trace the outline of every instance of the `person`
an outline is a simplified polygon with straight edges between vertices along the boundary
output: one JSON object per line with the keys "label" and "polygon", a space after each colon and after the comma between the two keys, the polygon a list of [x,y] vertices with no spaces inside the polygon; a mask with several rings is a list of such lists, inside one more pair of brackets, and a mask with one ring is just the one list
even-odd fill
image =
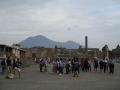
{"label": "person", "polygon": [[57,61],[55,59],[52,64],[53,64],[53,69],[52,69],[54,73],[57,73]]}
{"label": "person", "polygon": [[74,72],[74,59],[72,59],[71,64],[71,68],[73,74]]}
{"label": "person", "polygon": [[111,60],[110,58],[109,65],[109,72],[110,74],[114,74],[114,67],[116,66],[114,66],[116,62],[116,60],[112,58]]}
{"label": "person", "polygon": [[4,58],[1,62],[2,71],[1,74],[4,74],[5,73],[6,65],[5,59]]}
{"label": "person", "polygon": [[19,80],[21,77],[21,71],[22,61],[21,63],[20,59],[17,58],[17,59],[13,61],[14,74],[14,76],[16,71],[17,71],[19,76]]}
{"label": "person", "polygon": [[63,73],[64,65],[64,63],[61,58],[60,61],[58,63],[59,75],[61,76]]}
{"label": "person", "polygon": [[82,71],[84,71],[84,59],[82,57],[80,62]]}
{"label": "person", "polygon": [[[21,70],[22,62],[17,58],[12,60],[14,61],[12,62],[11,60],[13,59],[7,59],[8,71],[9,71],[6,77],[6,78],[11,79],[15,78],[16,70],[18,72],[19,78],[20,80],[21,76]],[[10,72],[9,70],[10,68]]]}
{"label": "person", "polygon": [[74,68],[73,77],[78,77],[79,76],[79,72],[80,66],[78,59],[76,58],[74,61],[73,66]]}
{"label": "person", "polygon": [[87,72],[89,69],[89,65],[87,57],[84,62],[84,68],[85,70],[83,71]]}
{"label": "person", "polygon": [[65,67],[66,69],[66,74],[69,74],[70,72],[70,61],[69,59],[66,63]]}
{"label": "person", "polygon": [[12,60],[9,56],[6,61],[7,66],[8,74],[11,73],[12,73]]}
{"label": "person", "polygon": [[39,64],[40,72],[42,72],[43,68],[43,59],[40,59]]}
{"label": "person", "polygon": [[47,66],[48,62],[47,59],[44,59],[43,62],[44,66],[43,64],[44,68],[44,72],[47,72]]}
{"label": "person", "polygon": [[91,60],[88,60],[88,70],[91,71],[91,67],[92,63]]}
{"label": "person", "polygon": [[18,60],[14,59],[13,60],[13,74],[15,75],[17,64],[16,66],[16,61]]}
{"label": "person", "polygon": [[99,62],[100,68],[100,72],[102,72],[104,64],[103,60],[102,58]]}
{"label": "person", "polygon": [[103,62],[103,66],[104,72],[105,74],[107,67],[107,63],[108,63],[106,58]]}
{"label": "person", "polygon": [[98,60],[96,58],[94,61],[94,71],[97,71],[98,65]]}

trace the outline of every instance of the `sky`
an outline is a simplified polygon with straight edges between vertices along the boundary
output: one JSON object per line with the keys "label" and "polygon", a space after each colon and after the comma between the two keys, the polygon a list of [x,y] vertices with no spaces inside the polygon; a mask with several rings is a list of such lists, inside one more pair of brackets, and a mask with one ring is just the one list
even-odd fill
{"label": "sky", "polygon": [[101,48],[106,44],[108,45],[110,49],[115,48],[119,43],[120,45],[120,0],[0,0],[0,43],[2,44],[6,44],[10,45],[13,43],[18,43],[23,40],[31,36],[42,35],[43,35],[51,39],[56,41],[65,42],[69,40],[72,40],[82,45],[84,45],[84,39],[87,34],[88,38],[88,41],[89,47],[96,48]]}

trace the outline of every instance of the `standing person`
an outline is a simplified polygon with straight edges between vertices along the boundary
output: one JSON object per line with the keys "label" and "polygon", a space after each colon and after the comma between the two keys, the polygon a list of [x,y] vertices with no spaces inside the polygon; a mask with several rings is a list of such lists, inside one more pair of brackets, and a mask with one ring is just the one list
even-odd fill
{"label": "standing person", "polygon": [[114,66],[116,62],[116,60],[112,58],[111,60],[110,58],[109,65],[109,72],[110,74],[114,74],[114,67],[116,66]]}
{"label": "standing person", "polygon": [[84,62],[84,66],[86,73],[89,69],[89,65],[87,57]]}
{"label": "standing person", "polygon": [[59,62],[58,69],[59,67],[59,75],[62,75],[63,73],[64,65],[64,61],[63,63],[62,58]]}
{"label": "standing person", "polygon": [[74,59],[72,59],[71,62],[71,70],[73,74],[74,72]]}
{"label": "standing person", "polygon": [[43,63],[44,65],[44,72],[47,72],[47,66],[48,62],[47,59],[44,59]]}
{"label": "standing person", "polygon": [[84,70],[84,59],[82,57],[80,64],[81,62],[81,68],[83,72]]}
{"label": "standing person", "polygon": [[56,66],[56,70],[59,75],[59,69],[60,61],[57,57]]}
{"label": "standing person", "polygon": [[103,70],[104,63],[102,59],[99,61],[100,68],[100,72],[104,71]]}
{"label": "standing person", "polygon": [[79,72],[80,66],[78,59],[75,59],[74,61],[73,68],[74,66],[74,70],[73,77],[78,77],[79,76]]}
{"label": "standing person", "polygon": [[1,62],[2,71],[1,74],[4,74],[5,73],[6,65],[5,59],[4,58]]}
{"label": "standing person", "polygon": [[12,60],[9,56],[6,61],[7,65],[8,74],[11,73],[12,73]]}
{"label": "standing person", "polygon": [[13,60],[13,67],[14,75],[16,75],[16,70],[18,72],[19,80],[21,77],[21,73],[22,63],[20,59],[17,58]]}
{"label": "standing person", "polygon": [[91,67],[92,63],[91,60],[88,60],[88,70],[91,71]]}
{"label": "standing person", "polygon": [[40,59],[39,64],[40,72],[42,72],[43,68],[43,59]]}
{"label": "standing person", "polygon": [[7,74],[6,78],[11,79],[15,78],[14,77],[13,70],[13,57],[8,57],[6,61],[7,67]]}
{"label": "standing person", "polygon": [[98,65],[98,60],[96,58],[94,61],[94,71],[97,71]]}
{"label": "standing person", "polygon": [[55,60],[54,59],[52,65],[53,63],[53,69],[52,69],[54,73],[57,73],[57,61]]}
{"label": "standing person", "polygon": [[69,59],[66,63],[65,67],[66,69],[66,74],[69,74],[70,72],[70,61]]}
{"label": "standing person", "polygon": [[106,58],[103,62],[103,66],[104,72],[105,74],[107,67],[107,60]]}
{"label": "standing person", "polygon": [[16,70],[17,64],[16,66],[17,59],[13,59],[13,73],[15,76]]}

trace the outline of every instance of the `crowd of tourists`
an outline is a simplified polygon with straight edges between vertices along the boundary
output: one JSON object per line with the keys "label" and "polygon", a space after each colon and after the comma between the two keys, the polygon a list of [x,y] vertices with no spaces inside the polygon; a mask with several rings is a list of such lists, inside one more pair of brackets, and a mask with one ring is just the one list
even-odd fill
{"label": "crowd of tourists", "polygon": [[[53,62],[53,72],[58,73],[60,75],[61,75],[65,72],[63,71],[66,71],[66,75],[67,74],[73,73],[74,75],[72,76],[76,77],[74,76],[78,76],[78,74],[80,71],[80,66],[79,59],[77,58],[70,59],[62,58],[58,58],[54,61]],[[64,69],[65,69],[66,70],[64,70]]]}
{"label": "crowd of tourists", "polygon": [[114,74],[114,65],[116,61],[115,59],[108,59],[110,60],[106,59],[97,59],[97,58],[93,60],[89,60],[88,58],[80,58],[82,59],[78,58],[67,59],[63,58],[65,59],[59,58],[58,58],[54,61],[53,62],[53,72],[59,73],[61,76],[64,72],[64,70],[66,74],[73,73],[74,78],[75,76],[79,76],[80,71],[89,72],[93,71],[97,71],[99,70],[100,72],[104,72],[104,73],[108,71],[110,74]]}
{"label": "crowd of tourists", "polygon": [[[108,59],[104,58],[106,59],[102,59],[94,58],[93,60],[86,58],[79,58],[75,57],[71,58],[67,58],[59,57],[61,58],[56,58],[53,60],[52,60],[49,58],[39,58],[34,61],[38,64],[39,64],[39,68],[40,72],[47,72],[48,66],[48,64],[52,65],[52,71],[55,73],[59,74],[61,77],[61,75],[66,73],[67,74],[72,74],[74,78],[79,76],[81,71],[84,72],[92,72],[90,71],[99,72],[105,72],[103,73],[109,72],[110,74],[114,74],[114,69],[116,61],[114,58]],[[5,74],[6,74],[7,78],[13,78],[17,76],[18,74],[19,78],[21,77],[21,73],[19,72],[21,72],[22,64],[21,60],[17,58],[8,57],[8,58],[2,60],[1,62],[2,72],[0,73]]]}
{"label": "crowd of tourists", "polygon": [[21,72],[20,74],[22,66],[22,61],[21,63],[20,59],[16,58],[8,57],[7,58],[3,58],[1,61],[1,67],[2,71],[1,69],[1,74],[5,75],[4,74],[6,75],[6,78],[15,78],[16,75],[18,75],[20,79],[21,75]]}
{"label": "crowd of tourists", "polygon": [[48,62],[49,64],[51,63],[53,67],[52,70],[53,72],[58,74],[61,75],[65,73],[67,74],[71,74],[72,72],[73,76],[74,77],[78,77],[80,72],[82,71],[85,72],[92,72],[90,71],[98,72],[98,71],[106,73],[107,72],[111,73],[109,74],[114,74],[114,66],[116,62],[116,60],[112,58],[113,59],[101,59],[95,58],[92,60],[91,60],[87,58],[79,58],[75,57],[73,58],[57,58],[53,60],[52,60],[45,58],[38,59],[37,62],[38,63],[40,68],[40,72],[44,72],[42,71],[46,72],[47,70],[47,66]]}

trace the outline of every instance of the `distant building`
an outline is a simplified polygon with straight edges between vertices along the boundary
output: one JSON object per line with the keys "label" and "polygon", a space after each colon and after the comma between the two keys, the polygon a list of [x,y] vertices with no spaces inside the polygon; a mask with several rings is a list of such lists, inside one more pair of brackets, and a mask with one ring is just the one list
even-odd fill
{"label": "distant building", "polygon": [[[25,48],[23,49],[27,52],[26,53],[25,55],[26,59],[31,60],[37,58],[48,57],[52,58],[59,57],[76,57],[85,58],[85,48],[73,49],[59,48],[50,48],[38,47],[34,47],[32,48]],[[88,48],[88,54],[90,58],[99,57],[99,49],[97,48]]]}
{"label": "distant building", "polygon": [[23,48],[26,52],[25,57],[26,55],[26,59],[31,60],[32,59],[44,57],[54,57],[55,53],[54,54],[54,49],[50,48],[38,47],[34,47],[32,48]]}
{"label": "distant building", "polygon": [[110,52],[109,54],[110,51],[108,45],[106,43],[106,45],[102,47],[102,53],[101,58],[105,59],[109,59],[110,57]]}
{"label": "distant building", "polygon": [[120,46],[118,44],[116,48],[112,50],[111,55],[114,59],[115,58],[120,59]]}
{"label": "distant building", "polygon": [[20,50],[20,46],[19,48],[18,46],[14,44],[15,45],[11,46],[0,44],[0,58],[4,58],[12,56],[12,57],[16,57],[21,59],[25,59],[25,51],[21,49]]}
{"label": "distant building", "polygon": [[[88,57],[89,58],[93,58],[100,57],[100,52],[99,48],[89,48],[87,49]],[[84,48],[80,48],[77,50],[81,53],[85,54],[86,53],[86,49]],[[87,56],[82,56],[85,57]]]}

